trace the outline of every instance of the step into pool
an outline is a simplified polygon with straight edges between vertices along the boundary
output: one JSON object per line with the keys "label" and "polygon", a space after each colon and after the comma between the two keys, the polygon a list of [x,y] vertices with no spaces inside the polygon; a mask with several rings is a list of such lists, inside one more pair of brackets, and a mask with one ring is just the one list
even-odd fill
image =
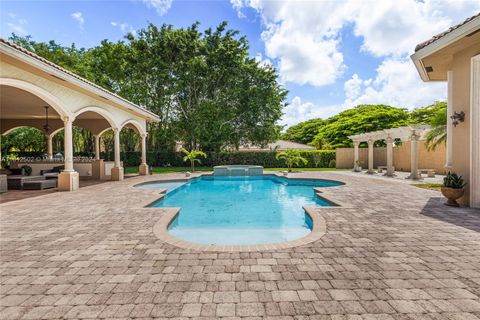
{"label": "step into pool", "polygon": [[158,183],[150,185],[167,190],[166,196],[150,206],[155,207],[180,207],[180,212],[168,227],[168,232],[177,238],[199,244],[228,245],[244,245],[278,243],[298,239],[303,237],[310,233],[313,227],[311,217],[304,211],[303,206],[328,206],[332,204],[326,200],[317,196],[313,189],[317,187],[339,186],[341,182],[325,180],[301,179],[291,179],[270,175],[251,177],[230,177],[204,176],[168,186],[168,182]]}

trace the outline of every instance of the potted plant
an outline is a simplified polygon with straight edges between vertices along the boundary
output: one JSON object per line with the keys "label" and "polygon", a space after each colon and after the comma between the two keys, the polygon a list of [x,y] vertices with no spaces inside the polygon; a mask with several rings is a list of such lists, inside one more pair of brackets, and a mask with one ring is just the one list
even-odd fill
{"label": "potted plant", "polygon": [[357,172],[361,172],[362,170],[362,166],[361,166],[363,162],[364,161],[358,160],[355,162],[355,166],[354,171]]}
{"label": "potted plant", "polygon": [[466,184],[461,176],[459,176],[455,173],[448,172],[444,179],[443,185],[441,189],[442,194],[448,199],[445,205],[458,207],[459,205],[456,200],[462,197],[464,193],[464,189],[463,189]]}

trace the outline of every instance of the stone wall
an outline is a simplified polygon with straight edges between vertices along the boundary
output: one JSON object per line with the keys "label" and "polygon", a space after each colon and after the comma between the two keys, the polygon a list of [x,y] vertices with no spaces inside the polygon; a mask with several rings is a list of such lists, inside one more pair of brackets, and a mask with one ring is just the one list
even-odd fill
{"label": "stone wall", "polygon": [[[418,169],[435,169],[437,173],[442,174],[446,173],[444,166],[445,165],[446,153],[445,146],[442,144],[437,147],[434,151],[428,151],[423,143],[419,142],[419,162]],[[410,171],[410,142],[409,141],[401,143],[402,145],[393,147],[393,162],[394,166],[397,171]],[[336,148],[336,164],[337,168],[353,168],[354,162],[354,148]],[[379,166],[386,166],[386,147],[374,148],[374,166],[375,170]],[[368,148],[359,148],[359,160],[363,161],[362,165],[363,169],[368,167]]]}

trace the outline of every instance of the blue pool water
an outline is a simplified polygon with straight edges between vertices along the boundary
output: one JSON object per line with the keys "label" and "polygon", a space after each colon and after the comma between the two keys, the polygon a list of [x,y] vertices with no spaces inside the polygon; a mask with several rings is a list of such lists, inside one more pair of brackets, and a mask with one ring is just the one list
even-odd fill
{"label": "blue pool water", "polygon": [[271,176],[249,177],[225,177],[203,176],[168,188],[165,183],[155,183],[157,187],[169,189],[165,197],[151,205],[155,207],[181,207],[180,212],[170,225],[168,231],[176,237],[191,242],[204,244],[229,245],[264,244],[288,241],[300,238],[311,232],[312,222],[302,207],[315,205],[326,206],[331,204],[315,195],[313,188],[333,186],[342,184],[334,181],[295,179],[290,179]]}

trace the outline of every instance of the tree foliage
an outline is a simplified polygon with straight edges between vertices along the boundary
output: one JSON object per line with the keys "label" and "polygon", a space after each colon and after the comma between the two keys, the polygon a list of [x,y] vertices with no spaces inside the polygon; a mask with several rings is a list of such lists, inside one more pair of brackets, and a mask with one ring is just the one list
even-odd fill
{"label": "tree foliage", "polygon": [[287,150],[276,154],[276,159],[280,159],[284,161],[286,166],[287,166],[289,172],[291,172],[293,167],[297,167],[308,164],[308,160],[302,156],[299,150]]}
{"label": "tree foliage", "polygon": [[193,150],[189,151],[184,148],[182,148],[181,152],[186,155],[183,157],[183,161],[188,162],[186,161],[190,161],[192,170],[193,173],[194,171],[194,167],[195,163],[197,163],[201,164],[201,159],[200,161],[199,157],[207,158],[207,154],[201,151],[197,150]]}
{"label": "tree foliage", "polygon": [[326,121],[319,118],[315,118],[302,122],[287,129],[285,133],[282,135],[282,139],[292,141],[299,143],[307,144],[313,141],[315,137],[318,133],[321,126],[325,125]]}
{"label": "tree foliage", "polygon": [[[129,33],[124,40],[115,43],[104,40],[98,46],[89,49],[77,48],[74,44],[64,47],[52,41],[47,43],[34,41],[29,37],[11,36],[11,40],[29,50],[127,99],[157,114],[161,122],[150,126],[148,139],[149,149],[173,149],[176,141],[180,140],[189,148],[210,151],[219,151],[227,147],[236,147],[244,143],[263,145],[276,140],[281,129],[275,123],[280,119],[287,91],[277,82],[278,74],[273,67],[260,65],[255,59],[249,57],[249,45],[247,40],[235,31],[227,28],[227,23],[223,22],[217,28],[200,31],[198,22],[187,28],[176,29],[166,24],[159,27],[151,23],[135,35]],[[127,150],[133,144],[129,141]]]}
{"label": "tree foliage", "polygon": [[360,105],[354,108],[346,110],[328,119],[326,124],[320,128],[319,132],[316,137],[322,138],[330,144],[333,148],[342,147],[350,147],[352,143],[348,136],[358,134],[395,127],[403,126],[408,124],[409,113],[404,109],[383,105]]}

